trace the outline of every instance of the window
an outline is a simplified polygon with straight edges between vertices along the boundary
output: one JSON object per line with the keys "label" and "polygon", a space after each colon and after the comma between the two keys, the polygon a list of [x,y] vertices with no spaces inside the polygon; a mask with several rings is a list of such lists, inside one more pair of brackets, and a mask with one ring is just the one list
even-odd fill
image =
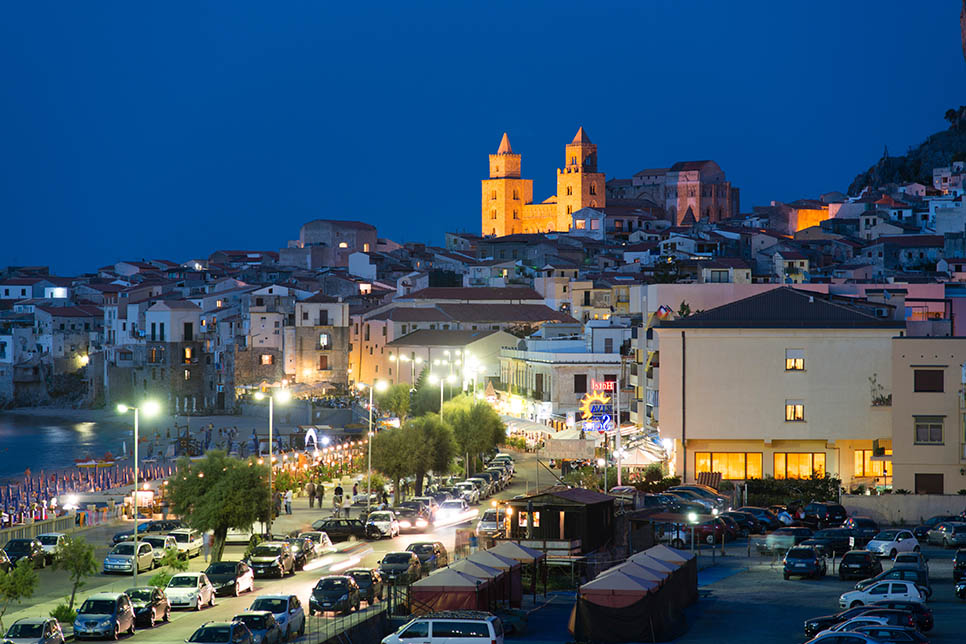
{"label": "window", "polygon": [[497,198],[497,192],[496,190],[492,190],[491,193],[491,200],[496,200]]}
{"label": "window", "polygon": [[464,621],[433,621],[433,639],[444,637],[457,638],[461,640],[465,638],[482,639],[486,640],[490,639],[489,629],[486,623],[481,621],[476,622]]}
{"label": "window", "polygon": [[583,394],[587,393],[587,374],[574,374],[574,394]]}
{"label": "window", "polygon": [[363,246],[363,252],[368,253],[370,250],[370,244],[368,243],[364,243]]}
{"label": "window", "polygon": [[814,475],[820,477],[824,476],[826,471],[826,456],[825,452],[811,453],[783,453],[777,452],[773,454],[774,462],[774,478],[779,479],[794,479],[809,478]]}
{"label": "window", "polygon": [[729,274],[728,270],[718,269],[712,269],[710,272],[710,282],[715,283],[729,283]]}
{"label": "window", "polygon": [[421,640],[429,638],[429,622],[416,622],[400,634],[400,639],[404,640],[417,639]]}
{"label": "window", "polygon": [[324,349],[329,347],[330,337],[328,333],[321,333],[319,336],[319,347]]}
{"label": "window", "polygon": [[319,355],[319,363],[318,370],[323,371],[328,369],[328,355]]}
{"label": "window", "polygon": [[340,249],[344,249],[348,248],[348,246],[347,242],[342,241],[344,242],[339,242],[338,246]]}
{"label": "window", "polygon": [[570,215],[573,213],[573,209],[572,206],[568,205],[567,208],[567,214]]}
{"label": "window", "polygon": [[583,219],[579,219],[575,221],[575,228],[578,230],[582,230],[586,229],[586,220]]}
{"label": "window", "polygon": [[[869,449],[862,450],[860,449],[854,451],[854,476],[859,477],[879,477],[883,476],[892,477],[892,464],[891,460],[872,460],[873,450]],[[892,450],[887,449],[883,451],[885,456],[892,456]]]}
{"label": "window", "polygon": [[515,200],[519,200],[518,190],[517,189],[513,189],[512,194],[512,198]]}
{"label": "window", "polygon": [[805,354],[804,349],[785,349],[785,371],[804,371],[805,367],[804,366]]}
{"label": "window", "polygon": [[723,479],[736,480],[742,480],[754,478],[762,478],[762,468],[763,458],[761,453],[745,453],[739,452],[729,453],[695,452],[695,472],[720,472]]}
{"label": "window", "polygon": [[[492,211],[491,209],[491,220],[496,220],[497,218],[497,212],[494,208]],[[495,228],[493,231],[495,235]]]}
{"label": "window", "polygon": [[596,189],[596,185],[592,183],[589,187],[589,194],[591,195],[595,195],[597,194]]}
{"label": "window", "polygon": [[274,360],[273,361],[274,356],[270,354],[261,354],[261,364],[268,366],[273,364]]}
{"label": "window", "polygon": [[944,417],[940,416],[914,416],[914,440],[915,444],[943,444],[943,429]]}
{"label": "window", "polygon": [[786,400],[785,407],[785,422],[804,422],[804,405],[803,401]]}
{"label": "window", "polygon": [[184,362],[189,365],[192,360],[192,348],[188,347],[185,347],[183,352],[184,356]]}
{"label": "window", "polygon": [[303,321],[307,321],[309,318],[309,314],[307,310],[303,309],[302,312],[302,319]]}
{"label": "window", "polygon": [[515,208],[512,212],[512,218],[515,220],[519,220],[518,212]]}
{"label": "window", "polygon": [[190,370],[186,369],[184,371],[184,380],[187,381],[191,379],[191,374]]}
{"label": "window", "polygon": [[944,371],[941,369],[914,369],[914,392],[944,392]]}

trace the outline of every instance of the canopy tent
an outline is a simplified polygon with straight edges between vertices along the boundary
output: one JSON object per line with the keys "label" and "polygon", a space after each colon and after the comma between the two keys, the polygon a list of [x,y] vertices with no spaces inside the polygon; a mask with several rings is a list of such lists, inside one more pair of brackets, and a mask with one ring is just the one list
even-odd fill
{"label": "canopy tent", "polygon": [[656,590],[660,586],[657,582],[637,577],[619,570],[609,574],[600,576],[580,587],[580,596],[597,605],[615,608],[622,608],[638,602],[648,594]]}
{"label": "canopy tent", "polygon": [[600,573],[601,576],[617,572],[622,572],[646,580],[661,583],[671,574],[669,573],[648,568],[632,561],[626,561],[625,563],[606,570]]}
{"label": "canopy tent", "polygon": [[512,559],[524,564],[532,564],[538,561],[546,559],[546,554],[539,550],[533,549],[512,541],[502,541],[497,545],[487,550],[487,552],[499,555],[507,558]]}
{"label": "canopy tent", "polygon": [[553,435],[553,439],[560,440],[570,440],[581,439],[581,433],[583,433],[583,440],[588,440],[592,442],[596,445],[601,445],[604,440],[604,435],[598,432],[584,431],[577,429],[567,429],[556,433]]}
{"label": "canopy tent", "polygon": [[671,565],[679,566],[672,575],[672,581],[685,589],[690,603],[697,601],[697,560],[695,555],[663,545],[656,545],[641,553],[653,560],[663,561]]}
{"label": "canopy tent", "polygon": [[678,565],[684,564],[688,561],[695,558],[694,554],[678,550],[662,544],[658,544],[644,551],[645,554],[655,559]]}
{"label": "canopy tent", "polygon": [[507,585],[504,580],[507,574],[502,570],[485,565],[472,562],[465,559],[453,563],[448,566],[449,569],[480,579],[484,579],[490,583],[490,599],[495,601],[504,600],[509,600],[509,595]]}
{"label": "canopy tent", "polygon": [[412,584],[410,588],[410,598],[412,609],[415,614],[445,610],[489,610],[489,581],[468,575],[449,568],[443,568]]}
{"label": "canopy tent", "polygon": [[629,558],[628,561],[636,563],[645,567],[659,571],[665,572],[669,574],[680,567],[680,564],[673,564],[653,557],[645,551],[636,554]]}
{"label": "canopy tent", "polygon": [[506,592],[505,597],[509,597],[511,607],[519,607],[522,602],[521,564],[517,561],[486,550],[480,550],[467,557],[467,561],[501,570],[505,573]]}
{"label": "canopy tent", "polygon": [[507,436],[523,436],[529,446],[533,446],[545,440],[550,436],[554,434],[555,429],[545,424],[535,422],[506,415],[500,415],[501,420],[505,423]]}

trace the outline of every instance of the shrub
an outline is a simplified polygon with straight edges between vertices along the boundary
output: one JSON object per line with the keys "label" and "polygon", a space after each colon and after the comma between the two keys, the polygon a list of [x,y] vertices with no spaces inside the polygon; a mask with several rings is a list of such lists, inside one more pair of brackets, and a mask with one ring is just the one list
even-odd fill
{"label": "shrub", "polygon": [[68,624],[73,622],[76,616],[76,611],[69,606],[68,603],[69,599],[65,598],[65,602],[60,604],[49,613],[50,616],[56,619],[63,624]]}
{"label": "shrub", "polygon": [[966,496],[966,489],[961,489],[957,491],[957,494],[960,495]]}
{"label": "shrub", "polygon": [[160,588],[166,587],[168,583],[173,576],[167,569],[165,569],[158,572],[149,579],[148,584],[155,587]]}
{"label": "shrub", "polygon": [[521,451],[525,451],[527,447],[526,440],[521,437],[507,437],[506,441],[504,442],[504,446],[515,449]]}

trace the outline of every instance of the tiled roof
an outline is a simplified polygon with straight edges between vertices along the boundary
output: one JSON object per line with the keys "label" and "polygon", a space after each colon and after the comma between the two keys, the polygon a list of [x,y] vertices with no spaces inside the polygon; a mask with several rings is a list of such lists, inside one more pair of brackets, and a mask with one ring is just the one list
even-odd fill
{"label": "tiled roof", "polygon": [[450,300],[478,301],[511,299],[516,300],[530,300],[543,301],[543,297],[533,289],[522,287],[429,287],[400,298],[402,300],[427,300],[431,299]]}
{"label": "tiled roof", "polygon": [[50,306],[37,306],[36,309],[45,312],[53,317],[103,317],[103,311],[100,307],[89,305],[79,305],[75,306],[66,306],[62,307]]}
{"label": "tiled roof", "polygon": [[883,244],[904,247],[944,247],[944,236],[940,235],[898,235],[896,236],[882,236],[866,245],[873,246]]}
{"label": "tiled roof", "polygon": [[375,231],[376,227],[370,224],[364,222],[349,220],[316,219],[304,225],[306,225],[319,222],[326,223],[331,225],[349,229],[368,230]]}
{"label": "tiled roof", "polygon": [[673,172],[695,170],[701,170],[708,164],[714,162],[710,160],[700,160],[696,161],[676,162],[668,169],[669,172]]}
{"label": "tiled roof", "polygon": [[338,303],[338,298],[326,295],[320,291],[310,297],[301,301],[304,303]]}
{"label": "tiled roof", "polygon": [[463,346],[491,335],[497,331],[490,330],[442,330],[420,329],[387,343],[386,347],[401,346]]}
{"label": "tiled roof", "polygon": [[905,328],[905,322],[877,318],[853,307],[828,301],[821,294],[785,287],[781,287],[677,320],[660,322],[661,327],[682,328],[899,328]]}
{"label": "tiled roof", "polygon": [[453,320],[461,322],[494,323],[540,322],[577,322],[570,315],[554,310],[542,304],[440,304],[436,306]]}

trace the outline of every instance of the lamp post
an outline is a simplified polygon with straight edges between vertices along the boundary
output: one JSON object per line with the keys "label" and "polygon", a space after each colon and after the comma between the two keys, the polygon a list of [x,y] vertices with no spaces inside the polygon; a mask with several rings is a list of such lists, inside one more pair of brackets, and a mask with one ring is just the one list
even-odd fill
{"label": "lamp post", "polygon": [[369,391],[369,416],[368,443],[367,491],[367,500],[366,504],[367,516],[370,510],[371,498],[372,449],[373,431],[373,398],[374,390],[383,391],[387,390],[388,384],[386,381],[375,381],[374,385],[370,386],[364,383],[357,383],[357,387],[364,389],[368,387]]}
{"label": "lamp post", "polygon": [[134,485],[132,495],[134,510],[133,555],[132,571],[135,587],[137,584],[137,578],[139,570],[138,543],[139,514],[138,505],[138,480],[139,476],[138,455],[139,427],[139,418],[141,410],[149,417],[157,414],[160,410],[159,402],[148,400],[141,403],[140,407],[130,407],[124,403],[117,405],[117,411],[122,414],[130,410],[134,410],[134,447],[133,451],[134,461]]}
{"label": "lamp post", "polygon": [[438,376],[435,374],[429,374],[428,380],[432,385],[438,384],[440,388],[440,419],[442,422],[442,416],[444,397],[444,386],[446,382],[452,384],[457,378],[452,374],[445,377]]}
{"label": "lamp post", "polygon": [[268,439],[269,445],[268,463],[269,467],[269,519],[267,530],[270,534],[273,521],[273,504],[274,500],[273,489],[273,429],[274,403],[276,400],[283,404],[287,403],[291,398],[290,391],[286,388],[282,388],[272,394],[267,395],[260,391],[255,394],[255,400],[262,400],[267,397],[269,401],[269,424],[268,422],[269,435]]}
{"label": "lamp post", "polygon": [[695,525],[697,522],[697,514],[693,512],[689,512],[687,516],[689,521],[691,525],[691,552],[693,553],[695,549]]}

